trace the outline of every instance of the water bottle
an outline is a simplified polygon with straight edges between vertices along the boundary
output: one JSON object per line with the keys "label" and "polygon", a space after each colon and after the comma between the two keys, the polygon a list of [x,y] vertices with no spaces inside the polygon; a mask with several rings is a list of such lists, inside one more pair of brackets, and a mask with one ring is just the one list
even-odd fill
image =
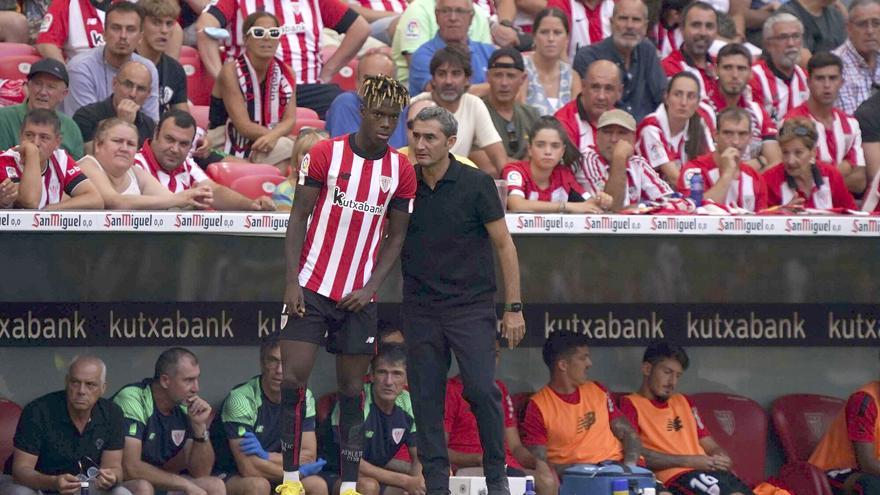
{"label": "water bottle", "polygon": [[629,495],[629,488],[627,479],[616,479],[612,481],[612,495]]}
{"label": "water bottle", "polygon": [[536,495],[535,486],[535,484],[533,476],[526,476],[526,486],[525,490],[524,495]]}
{"label": "water bottle", "polygon": [[89,481],[85,480],[87,481],[81,481],[80,484],[81,488],[80,492],[80,495],[88,495],[90,494],[89,485]]}
{"label": "water bottle", "polygon": [[697,207],[701,206],[703,202],[704,184],[703,178],[701,173],[697,172],[690,179],[690,199],[692,199]]}

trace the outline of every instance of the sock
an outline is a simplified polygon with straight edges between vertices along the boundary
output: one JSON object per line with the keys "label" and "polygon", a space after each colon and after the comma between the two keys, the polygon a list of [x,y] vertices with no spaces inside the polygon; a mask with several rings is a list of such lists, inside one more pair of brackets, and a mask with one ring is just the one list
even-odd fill
{"label": "sock", "polygon": [[292,479],[295,472],[297,480],[299,477],[298,472],[302,433],[302,426],[304,419],[306,406],[305,401],[306,391],[305,387],[282,387],[281,393],[282,413],[281,449],[282,453],[282,466],[284,473],[284,480]]}
{"label": "sock", "polygon": [[357,482],[342,482],[340,488],[340,494],[345,494],[348,489],[356,491]]}
{"label": "sock", "polygon": [[355,489],[358,478],[359,463],[362,456],[363,444],[362,428],[363,424],[363,413],[361,396],[348,397],[340,395],[339,403],[340,409],[339,428],[340,450],[340,478],[344,487],[348,481]]}
{"label": "sock", "polygon": [[300,481],[300,477],[299,472],[298,470],[292,472],[284,471],[283,480],[283,482],[293,481],[296,482]]}

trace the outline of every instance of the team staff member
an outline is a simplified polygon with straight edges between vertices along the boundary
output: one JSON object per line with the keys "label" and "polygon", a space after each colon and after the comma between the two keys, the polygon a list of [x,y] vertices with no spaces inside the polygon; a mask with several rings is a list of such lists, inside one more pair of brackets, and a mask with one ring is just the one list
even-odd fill
{"label": "team staff member", "polygon": [[622,398],[621,410],[639,432],[643,447],[642,453],[649,468],[653,470],[658,480],[675,495],[705,494],[710,495],[743,495],[752,493],[747,485],[730,472],[732,465],[731,457],[717,444],[703,424],[696,409],[686,396],[676,392],[678,381],[688,367],[689,359],[684,348],[661,340],[649,346],[644,353],[641,371],[643,378],[639,391]]}
{"label": "team staff member", "polygon": [[464,388],[463,395],[471,404],[479,425],[480,439],[484,449],[483,463],[489,495],[507,494],[509,489],[505,472],[504,429],[500,393],[494,382],[493,356],[496,334],[496,317],[494,306],[495,281],[493,251],[498,256],[504,280],[505,308],[501,331],[512,348],[519,343],[525,332],[520,295],[519,270],[516,250],[506,226],[503,210],[494,181],[489,175],[458,163],[449,151],[456,142],[457,123],[451,112],[440,107],[429,107],[419,112],[414,119],[412,132],[418,182],[415,209],[402,254],[403,290],[402,320],[409,352],[409,361],[420,365],[411,367],[409,378],[418,427],[417,434],[420,457],[429,494],[446,494],[448,490],[449,463],[443,427],[446,380],[452,350],[456,354]]}
{"label": "team staff member", "polygon": [[[281,392],[282,370],[280,343],[276,333],[260,345],[260,362],[261,374],[233,388],[224,400],[221,409],[220,421],[215,421],[211,428],[213,445],[216,453],[215,469],[226,474],[227,494],[258,495],[270,495],[272,486],[280,483],[283,475],[281,464]],[[306,420],[303,426],[303,441],[302,458],[307,462],[315,461],[317,445],[315,431],[315,402],[311,391],[307,390]],[[302,480],[308,494],[315,495],[327,495],[327,484],[319,476],[307,476]]]}
{"label": "team staff member", "polygon": [[856,493],[863,495],[880,493],[880,421],[878,421],[878,407],[880,407],[880,381],[873,381],[863,386],[849,396],[846,405],[836,418],[809,459],[810,463],[827,472],[832,490],[837,495]]}
{"label": "team staff member", "polygon": [[[399,255],[409,219],[416,187],[414,171],[407,158],[389,146],[388,141],[408,100],[408,90],[396,80],[380,75],[366,78],[362,87],[362,122],[357,132],[317,143],[304,158],[300,166],[300,178],[295,194],[297,205],[291,212],[285,247],[287,268],[282,325],[282,447],[284,482],[279,488],[280,495],[299,495],[303,490],[299,473],[300,439],[306,404],[306,388],[319,344],[325,344],[328,350],[336,355],[337,387],[340,403],[341,495],[355,493],[363,448],[361,399],[363,379],[376,346],[377,312],[373,297]],[[387,215],[387,232],[382,228]]]}
{"label": "team staff member", "polygon": [[[210,475],[215,457],[209,438],[208,425],[212,407],[198,395],[200,370],[196,355],[183,348],[176,347],[164,351],[156,361],[154,377],[124,387],[114,395],[113,401],[122,408],[125,419],[125,441],[123,463],[126,477],[147,481],[154,490],[181,491],[190,494],[225,495],[226,491],[223,481]],[[185,470],[189,476],[180,475]]]}
{"label": "team staff member", "polygon": [[[363,416],[364,453],[359,468],[358,492],[364,495],[400,495],[404,492],[410,495],[425,495],[425,483],[417,457],[415,438],[415,424],[409,392],[405,390],[407,379],[406,347],[400,343],[382,343],[371,363],[370,382],[364,385]],[[334,434],[332,440],[323,444],[329,449],[324,457],[330,460],[329,467],[339,458],[338,427],[339,410],[338,403],[332,414],[330,424]],[[410,463],[399,460],[399,456],[405,445],[414,460]]]}
{"label": "team staff member", "polygon": [[[22,411],[13,441],[12,476],[14,483],[9,480],[0,481],[0,495],[35,495],[42,492],[77,493],[81,485],[76,476],[90,467],[98,467],[97,475],[89,484],[93,494],[131,495],[129,490],[121,486],[124,433],[122,411],[108,399],[101,398],[106,389],[106,366],[100,359],[92,357],[77,357],[71,362],[65,380],[65,390],[53,392],[32,401]],[[96,465],[87,467],[81,462],[83,458],[93,459]],[[138,482],[129,482],[133,486]]]}

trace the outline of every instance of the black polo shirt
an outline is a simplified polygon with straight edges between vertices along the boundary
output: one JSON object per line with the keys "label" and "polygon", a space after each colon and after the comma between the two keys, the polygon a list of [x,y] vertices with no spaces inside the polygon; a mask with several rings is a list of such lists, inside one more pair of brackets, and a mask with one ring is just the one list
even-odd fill
{"label": "black polo shirt", "polygon": [[55,475],[65,473],[80,474],[79,462],[87,457],[99,464],[104,450],[122,450],[124,445],[124,428],[122,409],[108,399],[100,398],[93,408],[90,419],[81,435],[68,414],[65,390],[47,394],[34,400],[25,407],[19,420],[13,442],[15,448],[38,457],[35,469],[42,474]]}
{"label": "black polo shirt", "polygon": [[182,66],[178,61],[163,53],[160,56],[159,62],[156,66],[159,77],[159,98],[160,116],[174,105],[188,102],[187,89],[187,76]]}
{"label": "black polo shirt", "polygon": [[[80,129],[84,143],[93,140],[99,123],[103,120],[112,117],[116,117],[116,112],[112,102],[113,94],[107,99],[84,106],[78,109],[74,114],[72,118]],[[143,146],[144,141],[152,136],[156,125],[154,121],[141,110],[139,110],[136,115],[134,124],[138,131],[138,147]]]}
{"label": "black polo shirt", "polygon": [[403,303],[410,305],[444,307],[481,302],[492,301],[496,290],[493,249],[485,224],[504,218],[504,211],[493,178],[478,169],[462,165],[450,155],[450,164],[446,173],[438,182],[433,190],[424,182],[421,167],[415,166],[418,185],[414,208],[401,256],[403,277]]}

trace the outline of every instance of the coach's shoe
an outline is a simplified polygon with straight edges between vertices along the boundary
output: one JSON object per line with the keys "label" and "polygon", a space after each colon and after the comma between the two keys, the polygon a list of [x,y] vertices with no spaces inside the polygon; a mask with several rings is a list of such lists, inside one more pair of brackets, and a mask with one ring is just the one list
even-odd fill
{"label": "coach's shoe", "polygon": [[280,495],[305,495],[305,490],[302,481],[290,481],[290,480],[283,483],[276,487],[275,492]]}

